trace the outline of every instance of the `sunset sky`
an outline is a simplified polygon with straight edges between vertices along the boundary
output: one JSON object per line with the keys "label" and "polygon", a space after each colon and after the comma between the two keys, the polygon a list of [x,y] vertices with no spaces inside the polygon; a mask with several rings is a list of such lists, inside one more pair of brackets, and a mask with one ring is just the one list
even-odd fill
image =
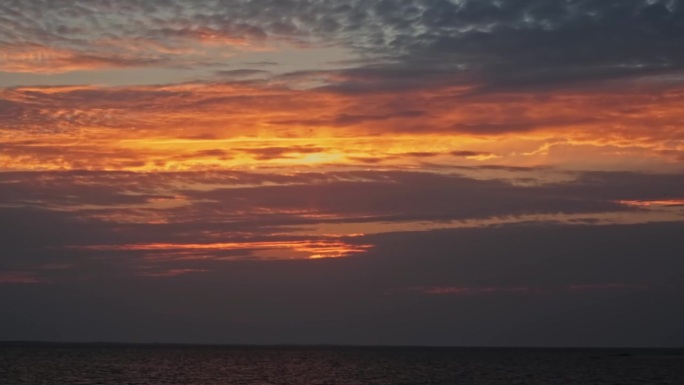
{"label": "sunset sky", "polygon": [[297,343],[564,346],[684,346],[684,0],[662,0],[0,0],[0,340],[239,343]]}

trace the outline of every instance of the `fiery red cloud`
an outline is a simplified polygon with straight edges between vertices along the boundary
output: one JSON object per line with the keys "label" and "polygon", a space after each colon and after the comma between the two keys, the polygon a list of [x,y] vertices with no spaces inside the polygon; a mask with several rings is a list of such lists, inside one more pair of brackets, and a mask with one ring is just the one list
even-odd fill
{"label": "fiery red cloud", "polygon": [[145,257],[149,260],[217,259],[229,260],[242,258],[240,256],[228,257],[213,257],[211,252],[233,250],[248,252],[251,258],[262,260],[279,259],[315,259],[343,257],[363,252],[372,246],[370,245],[352,245],[336,240],[320,240],[318,241],[275,241],[219,243],[181,244],[156,243],[150,244],[129,244],[109,246],[104,245],[90,246],[84,246],[82,249],[104,251],[110,250],[129,251],[141,251],[152,252]]}

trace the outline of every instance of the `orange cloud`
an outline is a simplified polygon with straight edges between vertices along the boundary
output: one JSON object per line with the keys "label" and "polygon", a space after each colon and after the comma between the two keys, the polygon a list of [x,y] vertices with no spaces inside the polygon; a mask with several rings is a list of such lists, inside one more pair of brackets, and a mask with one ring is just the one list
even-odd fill
{"label": "orange cloud", "polygon": [[325,88],[289,89],[283,77],[275,80],[225,83],[191,83],[165,86],[44,88],[38,87],[0,90],[0,94],[9,112],[0,126],[4,147],[0,162],[4,169],[74,169],[152,171],[287,167],[366,167],[370,164],[399,168],[484,165],[531,166],[549,165],[577,169],[605,169],[678,171],[682,169],[681,155],[684,151],[684,114],[679,106],[684,100],[684,90],[674,88],[653,94],[625,86],[620,89],[547,91],[537,93],[469,94],[470,87],[446,87],[398,92],[340,93]]}
{"label": "orange cloud", "polygon": [[283,259],[287,260],[298,259],[313,259],[345,257],[367,251],[372,246],[366,245],[349,244],[339,240],[324,240],[310,241],[267,241],[219,243],[185,244],[159,243],[146,244],[104,245],[76,247],[80,249],[104,251],[109,250],[136,251],[155,252],[147,256],[149,260],[184,260],[207,259],[244,259],[246,256],[212,257],[202,252],[207,251],[212,252],[234,250],[248,252],[248,259],[267,260]]}

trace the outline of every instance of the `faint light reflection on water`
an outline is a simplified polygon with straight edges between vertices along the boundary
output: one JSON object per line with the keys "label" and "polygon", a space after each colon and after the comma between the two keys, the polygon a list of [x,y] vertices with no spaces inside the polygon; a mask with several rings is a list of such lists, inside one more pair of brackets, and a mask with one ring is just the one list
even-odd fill
{"label": "faint light reflection on water", "polygon": [[339,384],[343,385],[366,384],[466,384],[480,385],[503,384],[586,384],[664,384],[681,385],[684,380],[684,350],[567,349],[418,348],[302,347],[238,347],[67,345],[45,346],[0,346],[0,383],[4,385],[23,384],[131,384],[139,385],[166,384],[204,384],[208,385],[231,384]]}

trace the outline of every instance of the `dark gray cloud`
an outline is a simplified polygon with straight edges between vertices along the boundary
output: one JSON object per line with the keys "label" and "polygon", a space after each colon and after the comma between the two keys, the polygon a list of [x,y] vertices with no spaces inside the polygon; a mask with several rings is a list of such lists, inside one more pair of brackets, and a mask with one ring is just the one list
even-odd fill
{"label": "dark gray cloud", "polygon": [[450,153],[450,154],[457,157],[467,157],[486,156],[491,155],[493,154],[487,152],[471,151],[454,151]]}
{"label": "dark gray cloud", "polygon": [[419,23],[426,32],[420,35],[411,35],[396,39],[390,47],[396,50],[405,50],[404,64],[414,68],[441,69],[444,65],[473,72],[487,86],[519,86],[607,79],[682,70],[684,58],[677,48],[684,37],[684,9],[680,1],[555,1],[521,0],[501,2],[492,1],[432,2],[426,6]]}
{"label": "dark gray cloud", "polygon": [[[262,262],[255,257],[258,247],[249,242],[325,240],[330,238],[290,232],[320,223],[338,223],[346,221],[469,218],[528,213],[640,211],[611,202],[617,199],[667,199],[683,192],[681,176],[599,172],[581,174],[572,182],[521,187],[497,180],[483,181],[461,177],[409,172],[336,172],[283,175],[245,172],[138,173],[73,171],[65,172],[3,173],[0,194],[0,301],[3,305],[0,339],[155,341],[251,343],[337,343],[471,345],[564,345],[677,346],[684,337],[678,331],[684,317],[678,304],[682,294],[682,222],[633,225],[569,225],[534,223],[448,230],[389,233],[337,238],[351,245],[373,245],[365,253],[336,260]],[[83,249],[78,246],[165,243],[180,244],[243,242],[243,248],[194,252],[174,250]],[[142,209],[134,207],[176,194],[185,196],[191,206]],[[78,204],[103,205],[102,209],[78,209]],[[202,192],[181,187],[194,184],[203,185]],[[162,212],[167,221],[149,221]],[[299,216],[299,212],[334,216]]]}
{"label": "dark gray cloud", "polygon": [[219,77],[223,78],[234,79],[247,78],[257,76],[266,76],[271,73],[269,71],[253,69],[236,69],[234,70],[225,70],[217,71],[216,74]]}
{"label": "dark gray cloud", "polygon": [[[109,262],[139,268],[145,255],[156,255],[160,252],[140,250],[115,250],[119,245],[156,243],[197,244],[245,242],[244,249],[198,251],[207,258],[198,266],[166,266],[170,269],[186,268],[205,269],[204,263],[228,256],[241,256],[250,260],[251,242],[283,242],[327,239],[319,235],[306,233],[319,224],[335,225],[380,222],[387,224],[417,221],[429,222],[512,218],[535,214],[555,215],[562,221],[562,214],[584,214],[586,225],[606,212],[639,213],[642,209],[617,202],[623,200],[655,200],[682,199],[682,179],[676,175],[656,175],[625,173],[585,173],[573,182],[520,186],[499,180],[482,180],[425,173],[369,171],[283,175],[230,172],[137,174],[133,173],[83,172],[46,173],[4,173],[0,182],[0,208],[4,231],[0,236],[3,247],[1,263],[5,268],[34,270],[39,265],[73,263],[75,258],[82,264],[113,259]],[[111,245],[111,250],[80,250],[69,247]],[[355,243],[355,238],[341,237],[344,241]],[[203,186],[199,189],[189,189],[193,185]]]}
{"label": "dark gray cloud", "polygon": [[[371,215],[386,218],[392,215],[422,219],[461,219],[538,213],[623,211],[629,208],[616,202],[627,200],[679,200],[684,189],[684,181],[679,174],[650,174],[623,172],[579,172],[575,180],[561,183],[516,185],[506,180],[479,180],[457,175],[444,175],[421,172],[383,171],[359,171],[316,173],[299,173],[292,175],[238,172],[209,172],[163,173],[148,175],[124,172],[83,172],[53,173],[4,173],[1,180],[0,205],[43,205],[49,208],[77,208],[82,205],[100,205],[103,209],[138,205],[181,197],[197,207],[227,214],[234,210],[248,211],[257,209],[308,210],[318,213],[333,213],[351,217]],[[317,153],[323,149],[315,147],[270,147],[257,149],[235,149],[240,152],[249,151],[269,159],[282,157],[292,153]],[[482,169],[536,171],[532,169],[487,166]],[[209,150],[206,155],[225,156],[224,150]],[[186,186],[207,184],[213,188],[190,189]],[[426,157],[432,153],[411,153],[407,156]],[[471,156],[480,152],[467,152],[456,156]]]}
{"label": "dark gray cloud", "polygon": [[419,118],[427,115],[427,113],[423,111],[411,110],[405,110],[403,111],[395,111],[383,114],[365,114],[365,115],[349,113],[342,113],[338,115],[316,119],[284,120],[273,121],[269,123],[280,125],[292,125],[315,126],[321,126],[330,125],[338,127],[342,127],[366,122],[381,121],[395,119]]}
{"label": "dark gray cloud", "polygon": [[[168,65],[174,57],[178,65],[185,65],[183,58],[172,50],[183,47],[183,41],[220,39],[256,41],[267,39],[284,39],[301,44],[334,43],[353,48],[361,55],[394,60],[394,64],[369,67],[377,71],[370,76],[385,78],[390,74],[400,72],[405,82],[419,83],[439,77],[462,83],[465,79],[493,87],[535,85],[676,72],[682,69],[684,57],[679,48],[684,36],[684,6],[677,0],[566,1],[562,0],[519,0],[500,2],[491,0],[439,1],[417,0],[395,1],[377,0],[348,2],[342,5],[334,1],[220,1],[201,3],[187,1],[147,2],[126,0],[114,3],[67,2],[6,2],[0,10],[0,19],[9,27],[0,34],[0,43],[8,47],[18,44],[42,44],[52,48],[84,50],[116,65]],[[122,54],[132,53],[135,47],[140,58],[151,62],[116,62]],[[334,86],[346,90],[362,87],[361,83],[347,83]],[[125,43],[113,45],[118,40]]]}
{"label": "dark gray cloud", "polygon": [[[368,256],[338,260],[276,262],[265,264],[248,262],[214,263],[210,272],[163,278],[120,276],[111,267],[99,279],[48,285],[0,285],[0,298],[4,311],[0,320],[2,339],[157,341],[253,343],[348,343],[381,344],[623,346],[679,346],[683,342],[679,326],[684,319],[679,300],[682,294],[681,281],[681,224],[652,224],[636,226],[577,227],[555,226],[526,226],[378,235],[372,238],[377,247]],[[429,295],[413,289],[433,287],[533,287],[542,290],[529,292],[503,290],[480,295]],[[621,290],[566,290],[570,286],[623,286]],[[197,268],[198,263],[189,262],[183,268]],[[644,288],[629,290],[630,284]]]}
{"label": "dark gray cloud", "polygon": [[215,202],[206,205],[216,209],[231,210],[241,208],[267,208],[285,210],[311,210],[318,213],[337,214],[353,218],[369,216],[387,220],[418,220],[482,218],[491,216],[562,212],[588,212],[622,210],[626,208],[608,200],[593,200],[583,187],[576,187],[586,195],[579,197],[580,193],[565,194],[563,186],[543,187],[517,187],[501,181],[480,181],[472,179],[417,173],[368,173],[365,180],[283,186],[271,186],[237,189],[232,188],[201,192],[186,192],[191,198]]}
{"label": "dark gray cloud", "polygon": [[[560,287],[581,283],[602,283],[645,284],[653,286],[682,285],[682,278],[669,268],[678,269],[683,262],[677,256],[681,251],[676,243],[677,233],[682,227],[681,223],[668,224],[611,226],[580,226],[523,224],[482,229],[467,229],[436,231],[424,233],[396,233],[372,235],[365,239],[378,246],[367,253],[369,257],[377,256],[376,264],[410,270],[414,273],[408,276],[386,272],[387,280],[401,279],[403,285],[414,287],[448,286],[485,287]],[[415,256],[415,250],[424,250],[420,258]]]}

